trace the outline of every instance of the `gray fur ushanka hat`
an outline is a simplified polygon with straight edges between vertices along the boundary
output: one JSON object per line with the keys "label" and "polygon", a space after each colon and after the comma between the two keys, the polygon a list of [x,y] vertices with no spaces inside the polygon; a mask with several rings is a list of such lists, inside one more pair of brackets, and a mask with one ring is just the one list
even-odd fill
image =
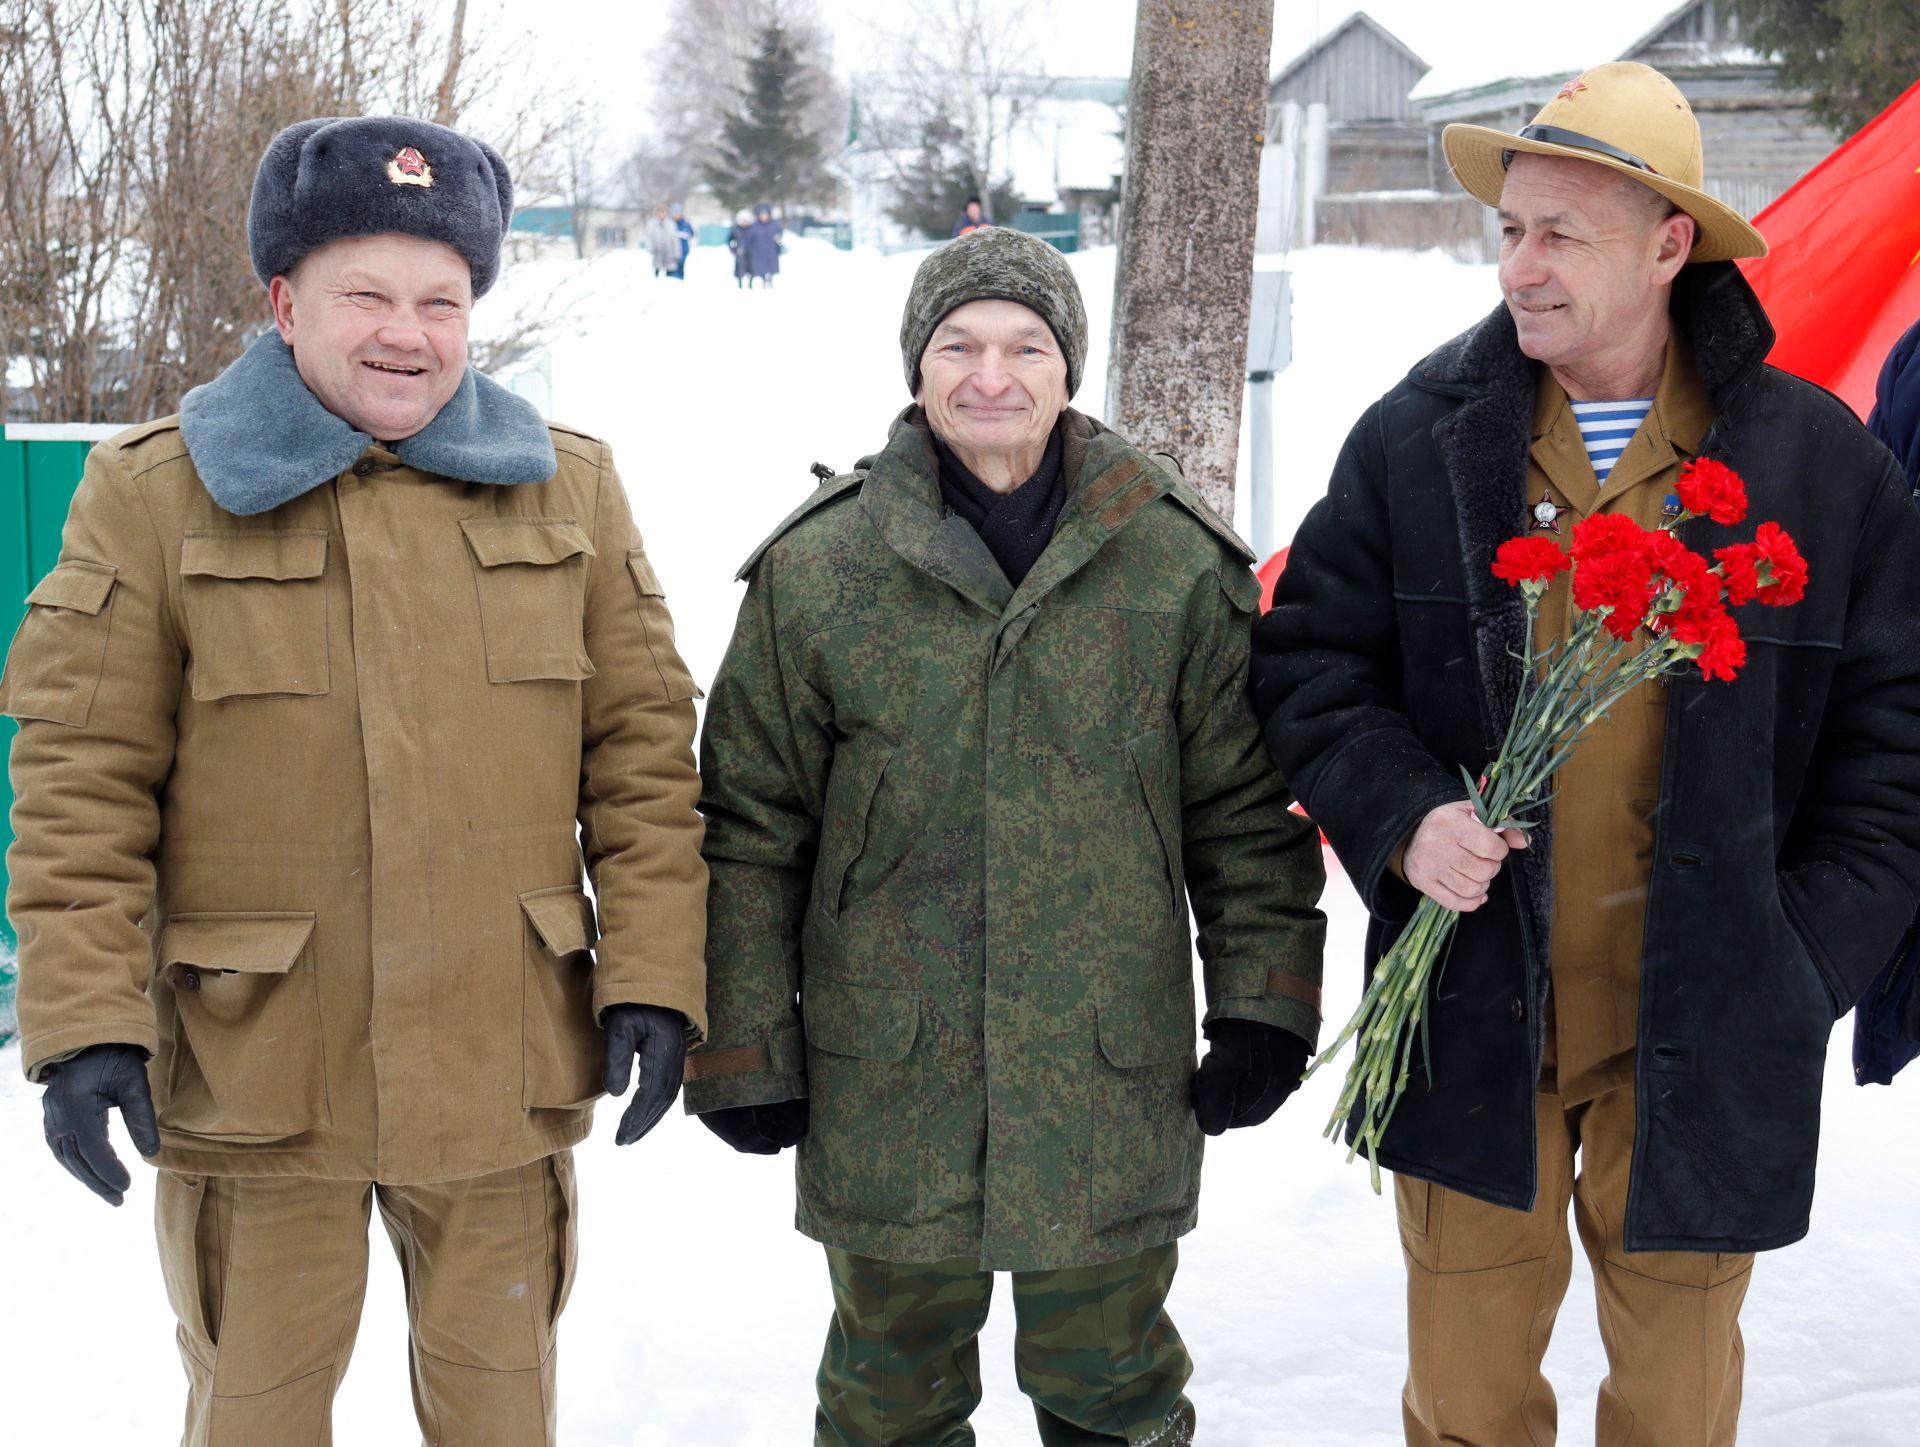
{"label": "gray fur ushanka hat", "polygon": [[1006,299],[1026,306],[1044,318],[1063,352],[1067,369],[1067,394],[1070,399],[1080,384],[1087,347],[1087,321],[1081,293],[1064,256],[1049,243],[1011,228],[993,226],[974,231],[939,246],[918,266],[905,307],[900,334],[904,369],[910,391],[917,396],[920,385],[920,361],[931,336],[943,318],[962,305],[984,299]]}
{"label": "gray fur ushanka hat", "polygon": [[497,279],[502,243],[513,212],[513,188],[507,164],[491,146],[435,123],[403,116],[310,119],[286,127],[270,143],[256,172],[248,221],[249,250],[254,270],[264,285],[323,244],[346,237],[398,233],[445,243],[469,262],[474,297],[482,296]]}

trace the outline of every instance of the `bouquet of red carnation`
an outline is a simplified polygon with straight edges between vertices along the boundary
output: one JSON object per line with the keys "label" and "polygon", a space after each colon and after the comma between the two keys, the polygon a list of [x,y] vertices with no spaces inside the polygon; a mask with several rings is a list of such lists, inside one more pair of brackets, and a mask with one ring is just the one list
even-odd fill
{"label": "bouquet of red carnation", "polygon": [[[1652,532],[1621,515],[1597,514],[1574,525],[1569,550],[1538,534],[1511,538],[1498,549],[1492,572],[1523,592],[1529,638],[1521,691],[1504,742],[1480,781],[1461,771],[1477,816],[1488,828],[1527,830],[1546,801],[1549,782],[1593,724],[1637,685],[1696,666],[1706,679],[1730,681],[1745,661],[1745,645],[1729,609],[1752,602],[1785,607],[1802,599],[1807,568],[1792,539],[1773,521],[1760,524],[1753,542],[1720,547],[1711,561],[1683,545],[1673,528],[1701,516],[1719,524],[1736,524],[1747,515],[1743,480],[1722,463],[1702,457],[1683,468],[1677,485],[1678,515]],[[1378,963],[1360,1006],[1334,1042],[1308,1069],[1309,1076],[1355,1039],[1357,1050],[1325,1134],[1331,1138],[1357,1109],[1357,1131],[1347,1159],[1366,1146],[1376,1193],[1381,1189],[1376,1151],[1411,1073],[1415,1040],[1431,1061],[1426,1011],[1430,982],[1445,955],[1459,915],[1423,896],[1406,928]],[[1570,568],[1575,617],[1567,638],[1536,652],[1531,641],[1537,609],[1553,577]]]}

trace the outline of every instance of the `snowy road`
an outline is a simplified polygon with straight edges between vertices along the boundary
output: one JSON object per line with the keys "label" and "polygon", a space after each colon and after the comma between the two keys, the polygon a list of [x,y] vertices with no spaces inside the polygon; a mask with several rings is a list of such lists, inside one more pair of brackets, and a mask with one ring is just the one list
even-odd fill
{"label": "snowy road", "polygon": [[[847,256],[797,242],[775,291],[737,292],[723,252],[696,252],[686,286],[654,280],[640,258],[613,256],[590,273],[577,330],[554,350],[555,415],[611,440],[697,677],[712,677],[738,604],[732,573],[762,534],[808,493],[815,459],[843,468],[877,446],[905,394],[896,347],[899,310],[916,257]],[[616,1151],[608,1112],[581,1152],[581,1274],[562,1328],[561,1440],[569,1447],[788,1447],[808,1440],[813,1372],[829,1308],[820,1250],[791,1231],[791,1161],[739,1157],[677,1113],[637,1148]],[[1171,1309],[1199,1365],[1193,1385],[1205,1447],[1389,1447],[1399,1441],[1403,1284],[1391,1211],[1317,1134],[1337,1082],[1319,1077],[1268,1126],[1209,1144],[1201,1228],[1185,1242]],[[1819,1195],[1810,1241],[1761,1258],[1747,1309],[1746,1447],[1911,1447],[1920,1437],[1919,1077],[1891,1090],[1857,1091],[1846,1068],[1843,1026],[1831,1065]],[[0,1282],[0,1441],[74,1447],[163,1443],[177,1438],[183,1386],[152,1243],[152,1176],[139,1167],[127,1208],[111,1212],[63,1175],[41,1145],[37,1100],[10,1049],[0,1053]],[[1279,530],[1284,538],[1319,491],[1352,418],[1416,358],[1492,305],[1492,273],[1441,258],[1322,250],[1295,256],[1295,365],[1278,383]],[[336,1441],[358,1447],[413,1443],[398,1270],[379,1242],[354,1367],[338,1400]],[[1592,1444],[1592,1395],[1603,1370],[1586,1267],[1580,1261],[1547,1368],[1560,1390],[1566,1447]],[[1011,1373],[1011,1313],[1002,1306],[982,1337],[988,1399],[975,1420],[985,1447],[1037,1440]],[[1357,996],[1362,912],[1333,865],[1327,1014],[1342,1018]],[[1113,253],[1076,257],[1095,341],[1080,402],[1101,411]],[[556,277],[509,274],[480,315],[546,292]]]}

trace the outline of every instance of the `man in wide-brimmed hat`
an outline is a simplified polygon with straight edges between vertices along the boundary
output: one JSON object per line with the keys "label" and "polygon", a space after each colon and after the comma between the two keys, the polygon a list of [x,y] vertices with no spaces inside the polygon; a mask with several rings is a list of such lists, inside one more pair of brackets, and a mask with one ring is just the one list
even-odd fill
{"label": "man in wide-brimmed hat", "polygon": [[[1393,1171],[1409,1285],[1408,1443],[1536,1447],[1555,1438],[1555,1399],[1539,1368],[1570,1273],[1569,1202],[1593,1268],[1610,1374],[1599,1389],[1599,1446],[1717,1447],[1735,1440],[1743,1357],[1738,1318],[1756,1252],[1796,1241],[1809,1227],[1824,1052],[1833,1022],[1893,951],[1913,916],[1920,817],[1920,530],[1897,468],[1839,401],[1764,364],[1774,334],[1731,258],[1765,253],[1754,228],[1704,192],[1699,124],[1670,80],[1640,64],[1607,64],[1572,79],[1519,134],[1452,125],[1442,140],[1460,184],[1501,215],[1500,309],[1422,362],[1357,423],[1256,635],[1252,674],[1269,746],[1377,917],[1369,957],[1385,950],[1422,893],[1465,914],[1431,1007],[1427,1069],[1416,1068],[1377,1155]],[[1527,841],[1476,820],[1460,775],[1483,769],[1512,714],[1528,632],[1522,598],[1489,571],[1496,546],[1524,530],[1567,544],[1573,522],[1607,512],[1660,526],[1682,464],[1707,455],[1743,475],[1753,504],[1744,525],[1684,524],[1687,540],[1709,549],[1752,538],[1759,520],[1777,520],[1802,546],[1811,572],[1804,602],[1746,623],[1748,658],[1736,681],[1645,687],[1596,723],[1558,777],[1549,816]],[[1565,636],[1573,609],[1563,576],[1541,603],[1533,644]]]}

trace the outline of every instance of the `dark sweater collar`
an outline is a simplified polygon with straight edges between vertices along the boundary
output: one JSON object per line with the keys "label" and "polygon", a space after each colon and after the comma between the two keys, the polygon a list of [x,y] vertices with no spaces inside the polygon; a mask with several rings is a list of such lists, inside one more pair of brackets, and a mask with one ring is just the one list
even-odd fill
{"label": "dark sweater collar", "polygon": [[[181,406],[181,430],[196,470],[214,501],[229,512],[244,516],[266,512],[341,474],[375,442],[370,436],[326,409],[300,378],[290,349],[275,331],[267,331],[215,380],[188,392]],[[423,430],[393,446],[393,453],[408,467],[465,482],[499,485],[539,484],[553,477],[558,465],[546,424],[532,405],[467,366],[455,394]]]}
{"label": "dark sweater collar", "polygon": [[1011,583],[1018,587],[1053,536],[1067,494],[1062,471],[1062,428],[1056,423],[1034,475],[1009,493],[999,494],[978,480],[954,451],[936,435],[932,435],[942,499],[947,507],[976,530]]}

